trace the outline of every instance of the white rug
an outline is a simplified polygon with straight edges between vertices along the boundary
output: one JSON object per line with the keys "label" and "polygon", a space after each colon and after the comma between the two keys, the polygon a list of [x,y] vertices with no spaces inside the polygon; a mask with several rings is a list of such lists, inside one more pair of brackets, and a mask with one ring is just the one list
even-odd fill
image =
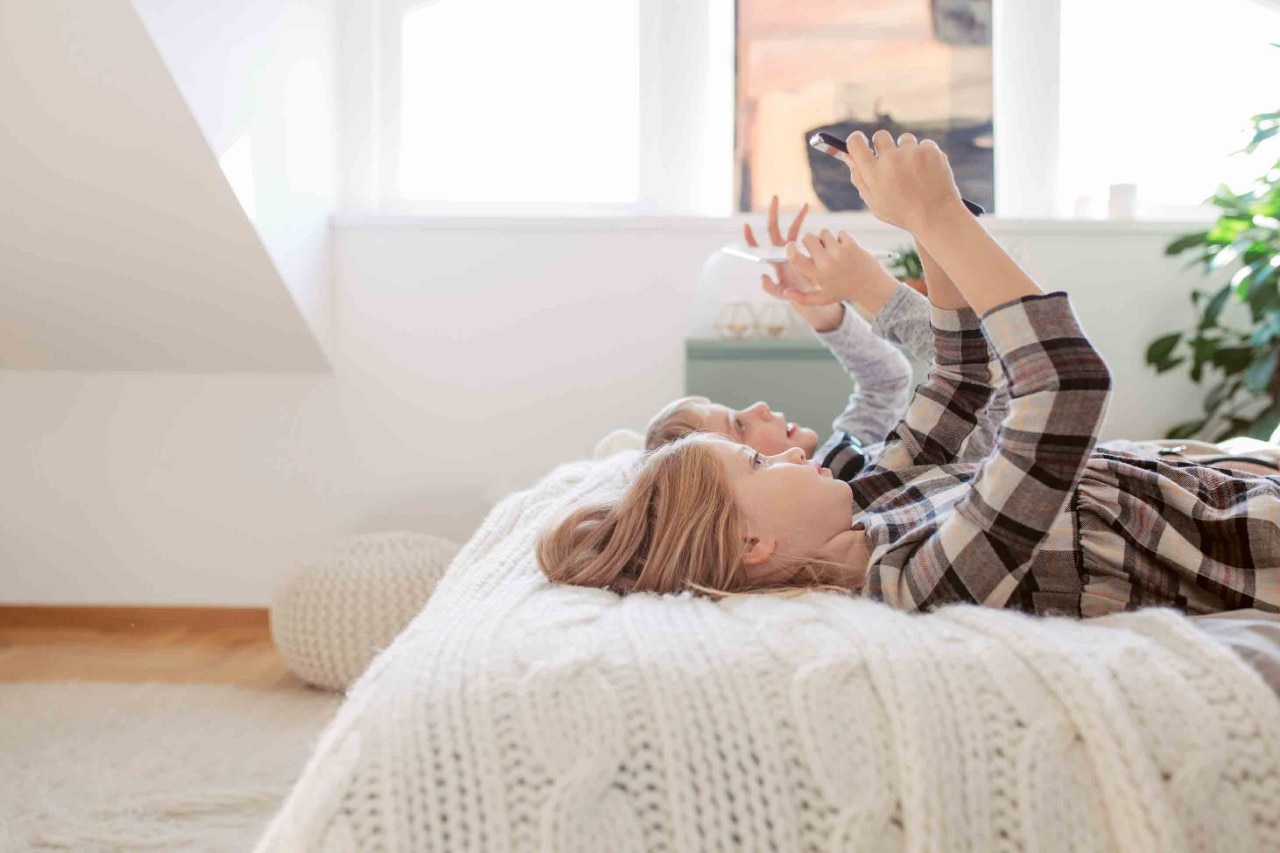
{"label": "white rug", "polygon": [[339,706],[342,696],[303,688],[269,691],[222,685],[138,684],[54,682],[0,684],[0,850],[67,849],[78,851],[121,850],[241,851],[251,849],[302,769],[321,730]]}

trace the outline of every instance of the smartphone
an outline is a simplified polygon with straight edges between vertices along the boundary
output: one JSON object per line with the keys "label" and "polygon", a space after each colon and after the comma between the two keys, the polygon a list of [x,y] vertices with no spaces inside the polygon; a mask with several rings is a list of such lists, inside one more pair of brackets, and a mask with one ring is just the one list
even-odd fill
{"label": "smartphone", "polygon": [[[726,254],[759,263],[776,264],[788,262],[785,247],[775,246],[761,246],[753,247],[742,244],[730,244],[722,247],[721,251]],[[889,251],[872,251],[872,255],[882,262],[892,262],[899,258],[898,253]]]}
{"label": "smartphone", "polygon": [[[818,132],[809,138],[809,144],[816,149],[828,153],[824,148],[831,148],[848,155],[848,148],[846,142],[835,135],[825,132]],[[974,216],[981,216],[985,211],[983,207],[962,197],[962,201],[966,207]]]}

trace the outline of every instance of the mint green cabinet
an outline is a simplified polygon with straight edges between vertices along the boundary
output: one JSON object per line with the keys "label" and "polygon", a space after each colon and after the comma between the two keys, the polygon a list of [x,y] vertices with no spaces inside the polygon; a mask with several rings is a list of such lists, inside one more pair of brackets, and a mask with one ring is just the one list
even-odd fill
{"label": "mint green cabinet", "polygon": [[829,434],[832,421],[846,407],[852,388],[851,380],[827,349],[814,340],[730,340],[697,338],[686,340],[685,394],[704,396],[734,408],[741,408],[763,399],[772,409],[785,413],[787,419],[819,432],[821,441]]}

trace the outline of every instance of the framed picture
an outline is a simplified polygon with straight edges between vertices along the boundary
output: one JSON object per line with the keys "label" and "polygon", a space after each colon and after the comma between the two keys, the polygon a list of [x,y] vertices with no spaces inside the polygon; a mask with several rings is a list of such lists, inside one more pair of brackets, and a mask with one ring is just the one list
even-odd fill
{"label": "framed picture", "polygon": [[962,194],[994,213],[991,0],[818,0],[801,4],[770,0],[737,0],[736,74],[735,190],[740,212],[765,210],[772,195],[778,194],[782,207],[794,209],[807,201],[814,210],[858,210],[864,207],[843,163],[808,146],[808,138],[820,129],[844,138],[857,129],[870,136],[880,129],[932,139],[946,152]]}

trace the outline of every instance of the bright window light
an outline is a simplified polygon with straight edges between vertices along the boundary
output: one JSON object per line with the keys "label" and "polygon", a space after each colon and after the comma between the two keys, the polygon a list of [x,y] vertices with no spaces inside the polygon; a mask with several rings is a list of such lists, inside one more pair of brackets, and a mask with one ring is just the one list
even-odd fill
{"label": "bright window light", "polygon": [[1250,141],[1249,116],[1280,108],[1280,49],[1269,45],[1280,40],[1280,7],[1249,0],[1072,0],[1061,4],[1061,100],[1059,198],[1060,213],[1069,215],[1076,200],[1083,196],[1094,199],[1094,209],[1105,208],[1109,185],[1123,183],[1137,184],[1138,210],[1142,215],[1191,212],[1223,182],[1240,191],[1275,161],[1274,147],[1264,146],[1253,155],[1231,155]]}
{"label": "bright window light", "polygon": [[321,69],[312,61],[297,63],[288,70],[285,86],[284,118],[285,162],[287,184],[290,192],[324,198],[331,196],[333,189],[333,156],[330,111],[325,95],[326,82]]}
{"label": "bright window light", "polygon": [[432,0],[406,12],[402,29],[401,125],[398,188],[406,199],[449,202],[534,203],[634,203],[639,197],[639,0],[487,0]]}
{"label": "bright window light", "polygon": [[251,221],[256,221],[256,183],[254,173],[253,149],[251,136],[247,134],[235,141],[219,158],[219,164],[226,178],[242,208]]}

